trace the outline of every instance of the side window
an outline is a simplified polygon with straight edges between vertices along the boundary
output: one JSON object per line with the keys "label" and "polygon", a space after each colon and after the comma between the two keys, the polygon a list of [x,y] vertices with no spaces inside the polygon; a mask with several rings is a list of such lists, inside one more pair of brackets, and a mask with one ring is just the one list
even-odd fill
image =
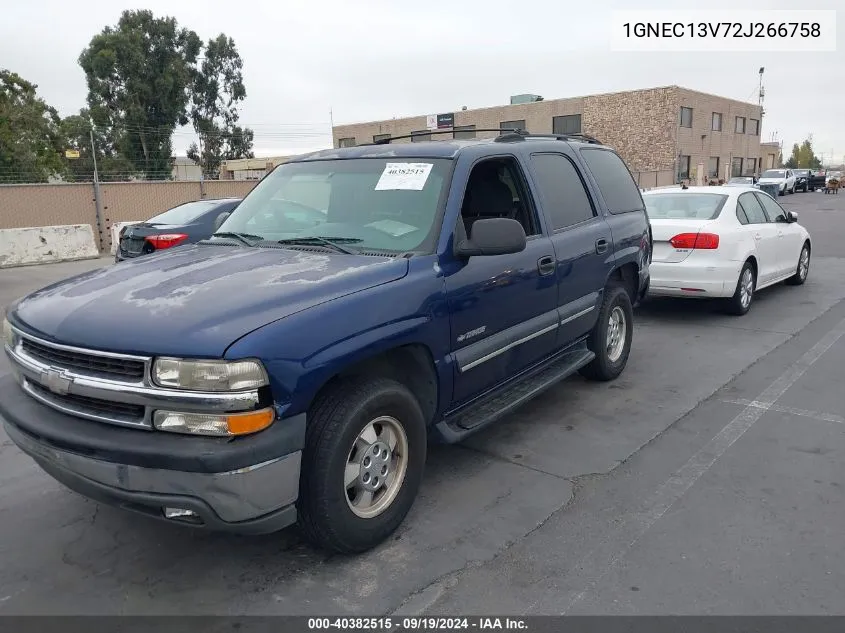
{"label": "side window", "polygon": [[740,195],[739,199],[739,203],[744,211],[749,224],[764,224],[768,222],[768,219],[762,207],[753,193],[749,192]]}
{"label": "side window", "polygon": [[614,151],[598,149],[582,149],[581,154],[598,185],[600,191],[609,211],[614,214],[643,210],[645,206],[640,191],[627,167],[620,157]]}
{"label": "side window", "polygon": [[539,223],[529,197],[527,186],[521,171],[512,157],[483,160],[473,167],[468,180],[461,211],[461,217],[467,235],[471,235],[472,226],[476,220],[487,218],[512,218],[521,223],[527,237],[539,234]]}
{"label": "side window", "polygon": [[736,216],[741,225],[745,225],[749,224],[749,220],[741,201],[742,200],[738,200],[736,206]]}
{"label": "side window", "polygon": [[755,194],[760,201],[768,217],[770,222],[786,222],[786,213],[778,203],[768,195],[760,194]]}
{"label": "side window", "polygon": [[538,186],[544,209],[551,224],[552,230],[558,230],[581,223],[595,217],[595,211],[583,181],[577,169],[570,159],[560,154],[536,154],[531,157],[533,167],[537,176]]}

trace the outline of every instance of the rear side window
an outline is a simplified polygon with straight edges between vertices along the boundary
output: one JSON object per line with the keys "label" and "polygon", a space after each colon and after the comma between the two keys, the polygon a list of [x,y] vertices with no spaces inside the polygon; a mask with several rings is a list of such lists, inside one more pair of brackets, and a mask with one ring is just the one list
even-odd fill
{"label": "rear side window", "polygon": [[644,206],[641,194],[628,168],[619,156],[613,151],[600,149],[586,148],[581,150],[581,154],[588,166],[597,183],[603,198],[610,212],[616,214],[642,210]]}
{"label": "rear side window", "polygon": [[534,154],[531,159],[537,178],[544,210],[552,226],[552,230],[558,230],[590,220],[595,216],[593,206],[580,175],[572,162],[562,154]]}
{"label": "rear side window", "polygon": [[753,193],[749,192],[740,195],[737,206],[742,208],[749,224],[766,224],[768,220],[763,208]]}

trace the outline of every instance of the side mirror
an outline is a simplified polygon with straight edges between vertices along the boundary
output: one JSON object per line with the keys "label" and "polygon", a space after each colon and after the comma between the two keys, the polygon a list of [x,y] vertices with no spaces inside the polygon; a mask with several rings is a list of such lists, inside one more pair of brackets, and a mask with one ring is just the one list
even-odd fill
{"label": "side mirror", "polygon": [[216,232],[221,226],[229,216],[232,212],[223,212],[218,215],[215,220],[214,225],[214,232]]}
{"label": "side mirror", "polygon": [[487,218],[476,220],[472,225],[470,237],[459,244],[456,249],[456,254],[461,257],[487,256],[518,253],[524,250],[526,245],[526,237],[523,227],[518,221],[507,218]]}
{"label": "side mirror", "polygon": [[787,222],[792,223],[798,222],[798,213],[794,211],[788,211],[787,214]]}

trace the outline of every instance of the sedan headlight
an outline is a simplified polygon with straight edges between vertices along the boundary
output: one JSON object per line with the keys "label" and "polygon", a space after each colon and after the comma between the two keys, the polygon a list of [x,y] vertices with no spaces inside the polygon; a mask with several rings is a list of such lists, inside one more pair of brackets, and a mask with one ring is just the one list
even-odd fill
{"label": "sedan headlight", "polygon": [[152,379],[159,386],[184,390],[214,392],[232,392],[258,388],[269,384],[268,375],[260,362],[255,360],[238,360],[234,361],[216,360],[189,360],[173,358],[157,358],[152,369]]}
{"label": "sedan headlight", "polygon": [[14,348],[16,344],[16,336],[8,319],[4,317],[2,325],[2,329],[3,343],[10,348]]}

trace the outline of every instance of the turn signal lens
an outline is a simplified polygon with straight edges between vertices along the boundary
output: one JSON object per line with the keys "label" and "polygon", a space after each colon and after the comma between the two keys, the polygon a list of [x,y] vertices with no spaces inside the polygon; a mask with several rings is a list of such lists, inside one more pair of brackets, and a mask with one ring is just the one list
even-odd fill
{"label": "turn signal lens", "polygon": [[157,430],[186,434],[216,436],[239,436],[251,434],[263,430],[272,424],[275,415],[272,407],[262,410],[244,413],[218,415],[167,411],[157,411],[154,416],[154,426]]}
{"label": "turn signal lens", "polygon": [[188,239],[188,234],[183,234],[174,233],[172,234],[164,234],[148,236],[144,239],[157,249],[166,249],[177,245]]}
{"label": "turn signal lens", "polygon": [[677,249],[683,249],[687,250],[694,249],[717,249],[719,245],[719,237],[717,234],[705,233],[683,233],[672,237],[669,241],[672,246]]}

